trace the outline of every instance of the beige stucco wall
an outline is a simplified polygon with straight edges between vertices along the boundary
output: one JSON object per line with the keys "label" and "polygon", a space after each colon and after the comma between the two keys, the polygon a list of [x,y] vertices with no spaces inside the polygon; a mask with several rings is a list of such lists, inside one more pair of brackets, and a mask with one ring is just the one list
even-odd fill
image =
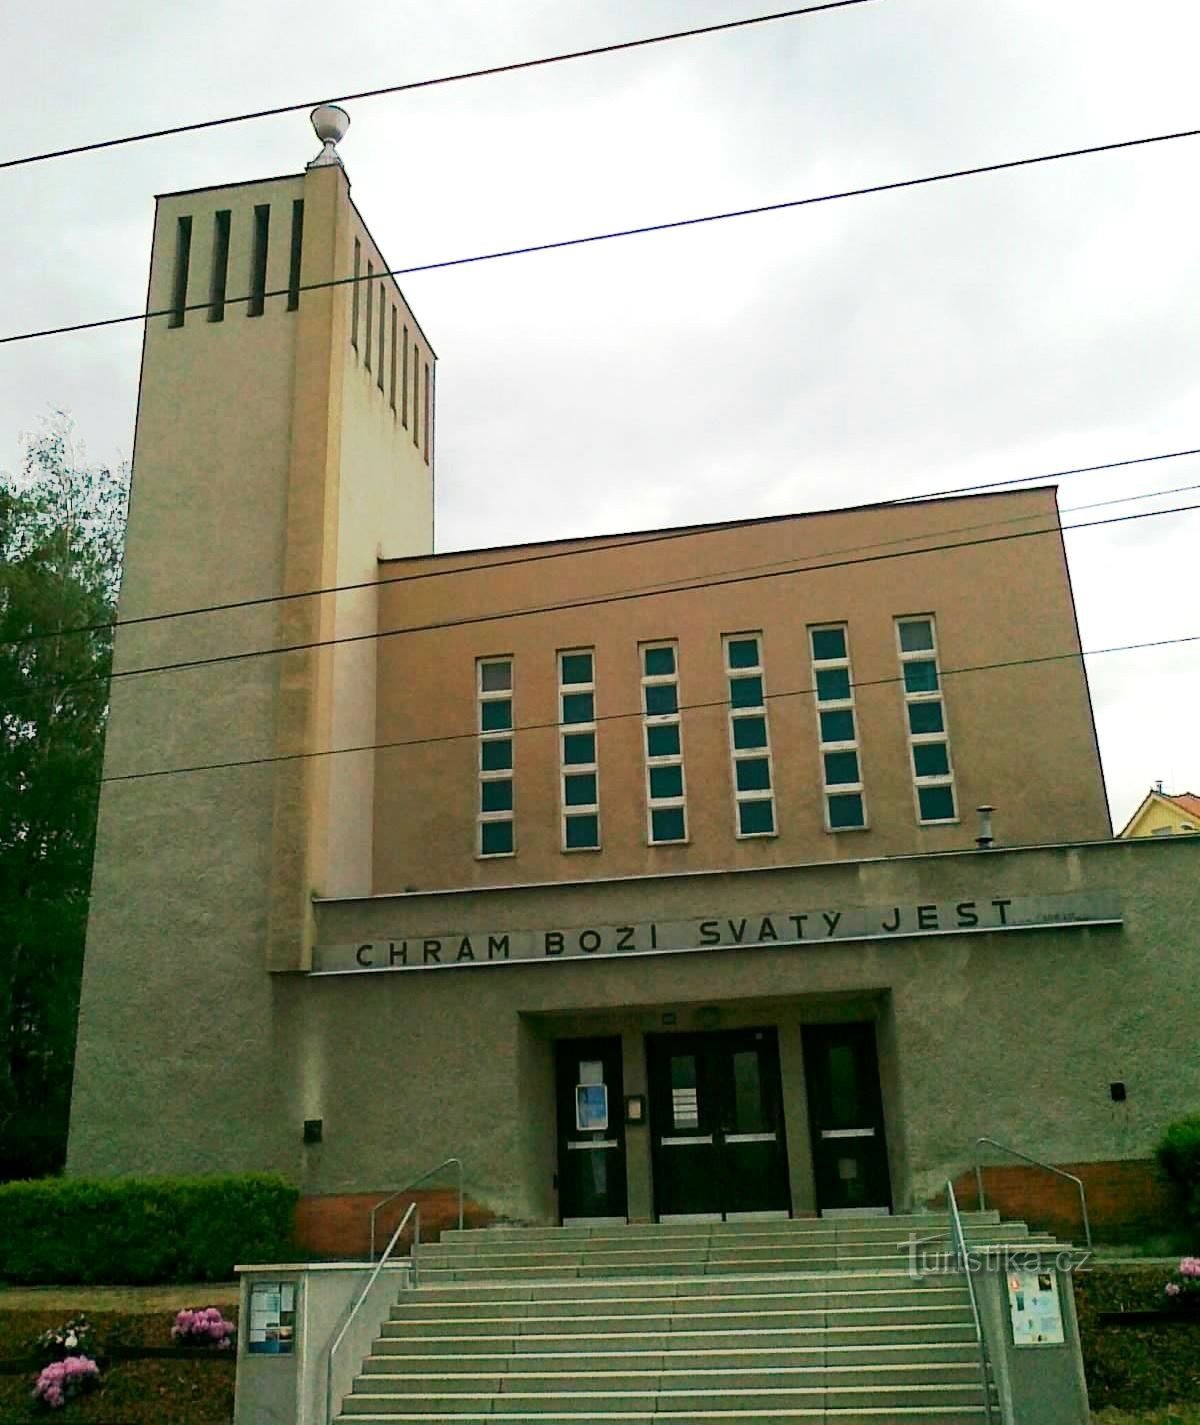
{"label": "beige stucco wall", "polygon": [[[1079,646],[1053,491],[1039,490],[727,526],[613,548],[600,540],[386,564],[380,607],[385,630],[438,627],[388,638],[379,645],[379,734],[382,741],[410,743],[378,754],[374,888],[378,892],[771,865],[950,849],[974,844],[977,805],[995,804],[997,836],[1004,843],[1102,838],[1111,834],[1082,660],[1072,656]],[[1018,665],[945,677],[944,688],[960,823],[922,828],[917,824],[894,630],[895,616],[935,614],[943,671],[1009,662]],[[870,828],[830,835],[824,828],[816,721],[810,688],[808,625],[847,620]],[[772,839],[736,840],[721,634],[762,630],[779,834]],[[690,845],[647,846],[638,644],[677,638],[683,721]],[[565,853],[560,849],[556,651],[595,647],[602,851]],[[516,857],[480,860],[474,856],[477,779],[475,660],[492,654],[513,656],[516,736]],[[631,591],[995,537],[1033,528],[1051,533],[777,578],[760,578],[630,599]],[[503,612],[581,602],[587,606],[509,618]]]}
{"label": "beige stucco wall", "polygon": [[[1200,1071],[1188,1016],[1200,953],[1200,843],[1180,839],[956,854],[731,873],[345,901],[317,907],[321,942],[473,931],[679,919],[711,913],[738,915],[780,906],[871,905],[1107,890],[1121,895],[1123,928],[1042,930],[642,958],[289,979],[280,992],[282,1018],[330,1046],[353,1041],[354,1054],[325,1053],[325,1075],[308,1109],[325,1121],[325,1142],[308,1152],[304,1185],[314,1192],[387,1187],[452,1154],[465,1158],[471,1190],[499,1211],[552,1220],[554,1141],[550,1042],[557,1032],[623,1031],[628,1092],[637,1091],[638,1039],[671,1011],[680,1030],[697,1027],[699,1010],[718,1010],[721,1025],[774,1024],[780,1031],[794,1206],[801,1211],[813,1201],[799,1036],[801,1024],[848,1017],[876,1018],[893,1185],[898,1205],[924,1200],[970,1163],[973,1138],[986,1133],[1057,1162],[1146,1156],[1167,1122],[1200,1102]],[[648,1148],[632,1143],[631,1211],[649,1202]],[[1129,1086],[1126,1103],[1112,1103],[1107,1086],[1118,1079]]]}
{"label": "beige stucco wall", "polygon": [[[84,973],[69,1158],[71,1172],[201,1171],[250,1165],[301,1170],[291,1119],[321,1061],[317,1043],[301,1075],[281,1070],[293,1054],[293,1029],[278,1019],[279,990],[266,965],[301,965],[309,943],[313,889],[365,890],[370,866],[370,817],[341,813],[362,791],[364,772],[350,757],[225,766],[327,749],[333,736],[372,738],[374,660],[320,650],[162,671],[114,680]],[[263,316],[247,316],[255,205],[271,205],[267,291],[288,288],[292,201],[305,200],[303,284],[346,276],[348,245],[361,226],[340,167],[291,177],[162,197],[156,215],[148,299],[152,311],[172,306],[178,216],[193,217],[188,303],[208,302],[214,212],[231,211],[226,311],[219,323],[198,309],[177,329],[158,316],[146,325],[120,619],[328,587],[348,577],[372,580],[379,552],[427,550],[431,542],[431,470],[378,398],[358,388],[348,342],[346,286],[303,292],[296,312],[282,295],[267,298]],[[311,642],[375,624],[374,590],[362,596],[311,598],[120,628],[116,642],[116,672]],[[255,1120],[248,1139],[231,1118],[231,1094]],[[200,767],[210,769],[123,781],[143,773]],[[352,719],[359,706],[370,711],[361,728]]]}

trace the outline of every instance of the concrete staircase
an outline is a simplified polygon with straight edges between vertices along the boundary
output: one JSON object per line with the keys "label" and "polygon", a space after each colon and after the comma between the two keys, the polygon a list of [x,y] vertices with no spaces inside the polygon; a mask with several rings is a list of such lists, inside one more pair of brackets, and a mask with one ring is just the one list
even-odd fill
{"label": "concrete staircase", "polygon": [[[440,1245],[421,1249],[419,1287],[401,1294],[338,1417],[346,1425],[441,1421],[620,1422],[828,1422],[832,1425],[980,1425],[987,1420],[966,1282],[961,1273],[913,1277],[909,1270],[909,1234],[945,1243],[945,1215],[911,1217],[566,1228],[500,1228],[444,1233]],[[971,1246],[1050,1240],[994,1213],[964,1214],[964,1232]]]}

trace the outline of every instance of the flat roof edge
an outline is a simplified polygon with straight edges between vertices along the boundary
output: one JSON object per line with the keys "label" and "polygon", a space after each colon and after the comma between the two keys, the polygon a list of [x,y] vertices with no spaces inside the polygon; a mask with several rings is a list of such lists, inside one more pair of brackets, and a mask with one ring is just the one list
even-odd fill
{"label": "flat roof edge", "polygon": [[1125,838],[1111,837],[1065,843],[1033,843],[1017,846],[967,847],[935,852],[921,852],[837,860],[786,863],[772,866],[707,868],[699,870],[649,873],[633,875],[546,881],[512,882],[483,886],[457,886],[435,889],[333,897],[312,897],[313,905],[352,904],[524,891],[539,891],[712,878],[719,876],[757,876],[816,869],[826,870],[917,861],[938,861],[969,856],[992,858],[1036,852],[1094,850],[1150,844],[1160,846],[1192,843],[1200,848],[1200,835],[1190,836]]}

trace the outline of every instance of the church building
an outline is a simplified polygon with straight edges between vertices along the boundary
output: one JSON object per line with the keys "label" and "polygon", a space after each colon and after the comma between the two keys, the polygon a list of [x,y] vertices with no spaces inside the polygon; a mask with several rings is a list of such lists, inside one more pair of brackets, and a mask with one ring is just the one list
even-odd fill
{"label": "church building", "polygon": [[333,1228],[347,1200],[370,1202],[451,1155],[463,1161],[471,1201],[497,1216],[533,1223],[887,1213],[918,1209],[971,1166],[980,1135],[1111,1185],[1111,1231],[1125,1230],[1155,1197],[1151,1153],[1167,1122],[1200,1107],[1200,1068],[1190,1016],[1200,938],[1200,837],[1113,838],[1054,488],[798,513],[677,528],[441,553],[432,544],[437,436],[435,351],[358,210],[332,141],[304,173],[160,196],[154,226],[130,509],[81,1011],[68,1169],[71,1174],[281,1172],[301,1187],[314,1248],[344,1249]]}

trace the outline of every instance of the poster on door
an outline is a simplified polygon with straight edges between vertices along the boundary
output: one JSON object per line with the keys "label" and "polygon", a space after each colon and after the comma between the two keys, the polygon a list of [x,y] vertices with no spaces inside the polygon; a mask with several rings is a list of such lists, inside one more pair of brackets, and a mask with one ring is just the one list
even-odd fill
{"label": "poster on door", "polygon": [[580,1064],[579,1081],[576,1087],[576,1126],[578,1131],[602,1131],[608,1129],[609,1119],[607,1086],[603,1082],[603,1065],[598,1061],[587,1061]]}

